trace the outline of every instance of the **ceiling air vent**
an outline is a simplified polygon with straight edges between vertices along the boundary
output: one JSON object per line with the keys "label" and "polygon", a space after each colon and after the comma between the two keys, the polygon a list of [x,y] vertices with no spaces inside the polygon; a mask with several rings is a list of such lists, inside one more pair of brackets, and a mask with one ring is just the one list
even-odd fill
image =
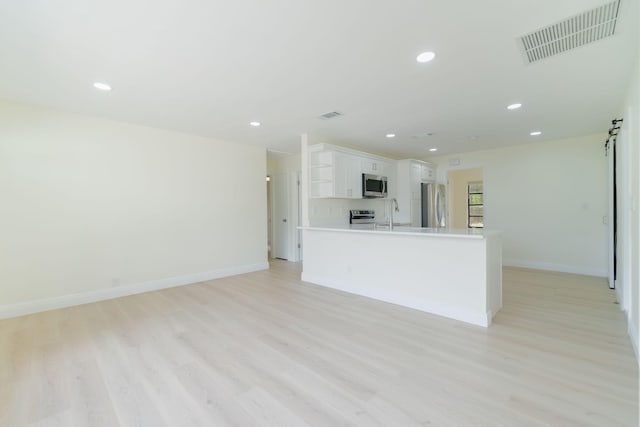
{"label": "ceiling air vent", "polygon": [[520,38],[527,62],[532,63],[540,60],[605,38],[614,34],[618,12],[620,0],[616,0],[590,10],[523,36]]}
{"label": "ceiling air vent", "polygon": [[325,120],[326,120],[342,116],[342,113],[336,111],[332,111],[321,115],[319,118]]}

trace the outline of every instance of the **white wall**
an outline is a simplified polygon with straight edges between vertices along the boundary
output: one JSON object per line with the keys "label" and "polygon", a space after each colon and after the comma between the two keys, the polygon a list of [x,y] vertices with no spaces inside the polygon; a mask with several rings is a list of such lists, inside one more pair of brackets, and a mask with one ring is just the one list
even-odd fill
{"label": "white wall", "polygon": [[0,317],[64,305],[69,295],[89,295],[85,300],[98,299],[112,294],[186,283],[190,281],[266,267],[266,154],[263,148],[70,114],[18,104],[0,103],[0,192],[2,199],[0,224]]}
{"label": "white wall", "polygon": [[301,172],[301,158],[300,154],[296,154],[282,157],[282,156],[267,155],[267,173],[269,174],[281,172],[287,172],[285,173],[296,172]]}
{"label": "white wall", "polygon": [[616,283],[616,293],[622,309],[627,313],[628,330],[639,363],[638,351],[640,344],[639,338],[640,324],[639,316],[640,304],[640,228],[640,159],[640,60],[637,60],[634,76],[628,92],[628,97],[624,111],[622,128],[617,141],[619,190],[618,197],[618,252],[617,256],[618,266],[618,273]]}
{"label": "white wall", "polygon": [[[603,216],[607,215],[607,163],[603,147],[606,135],[593,135],[582,137],[523,145],[427,159],[438,164],[439,179],[444,182],[449,171],[459,169],[484,168],[485,228],[503,231],[503,248],[504,264],[601,276],[607,276],[607,227],[603,222]],[[449,158],[460,159],[460,165],[453,167],[449,166]]]}
{"label": "white wall", "polygon": [[[633,132],[630,139],[632,147],[630,157],[632,159],[631,166],[632,207],[631,218],[632,253],[629,258],[632,268],[630,299],[629,314],[628,312],[629,319],[630,331],[636,354],[636,358],[640,362],[639,352],[640,350],[640,291],[640,210],[638,206],[640,202],[640,65],[636,66],[636,76],[634,80],[632,100],[629,110],[629,118],[633,123]],[[640,64],[640,60],[636,63]]]}

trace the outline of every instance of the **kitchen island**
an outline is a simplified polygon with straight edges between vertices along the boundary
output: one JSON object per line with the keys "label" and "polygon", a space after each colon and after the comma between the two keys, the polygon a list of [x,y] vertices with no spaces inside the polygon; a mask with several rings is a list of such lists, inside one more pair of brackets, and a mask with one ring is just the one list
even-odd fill
{"label": "kitchen island", "polygon": [[502,306],[501,237],[499,232],[480,230],[463,230],[395,227],[391,230],[387,227],[338,226],[334,227],[301,227],[303,235],[303,265],[302,280],[312,283],[416,309],[488,328],[494,315]]}

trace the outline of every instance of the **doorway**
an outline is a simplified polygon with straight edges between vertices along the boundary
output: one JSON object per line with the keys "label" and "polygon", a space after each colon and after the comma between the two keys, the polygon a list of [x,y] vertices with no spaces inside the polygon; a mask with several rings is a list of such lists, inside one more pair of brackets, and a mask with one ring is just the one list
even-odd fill
{"label": "doorway", "polygon": [[476,169],[456,170],[449,171],[447,179],[448,184],[449,214],[449,222],[452,228],[458,229],[477,228],[482,228],[484,225],[484,193],[483,172],[482,168],[474,168]]}
{"label": "doorway", "polygon": [[270,209],[271,213],[269,217],[271,228],[271,257],[292,261],[299,261],[301,257],[300,231],[298,230],[300,214],[300,172],[280,172],[275,173],[270,176],[269,194],[270,198]]}

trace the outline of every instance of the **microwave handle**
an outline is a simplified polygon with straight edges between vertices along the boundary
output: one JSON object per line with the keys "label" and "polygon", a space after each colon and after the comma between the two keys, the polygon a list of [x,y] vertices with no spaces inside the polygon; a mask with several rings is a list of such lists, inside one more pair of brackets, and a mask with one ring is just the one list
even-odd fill
{"label": "microwave handle", "polygon": [[387,187],[388,183],[388,181],[387,180],[383,180],[383,194],[388,195]]}

